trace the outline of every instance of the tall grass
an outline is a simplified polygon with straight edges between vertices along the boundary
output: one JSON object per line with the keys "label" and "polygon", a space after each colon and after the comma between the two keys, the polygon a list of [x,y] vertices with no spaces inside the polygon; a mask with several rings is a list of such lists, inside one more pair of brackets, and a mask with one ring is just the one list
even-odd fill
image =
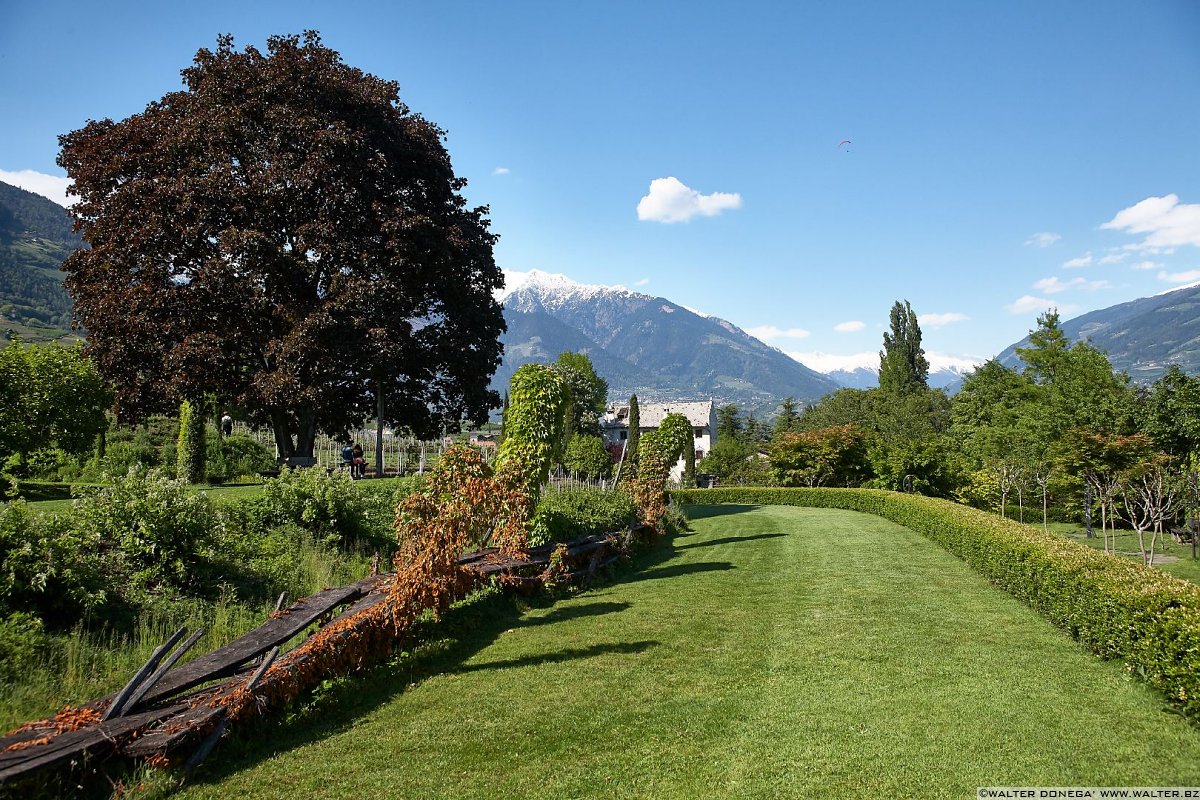
{"label": "tall grass", "polygon": [[[79,621],[70,632],[49,634],[40,650],[40,660],[16,681],[0,684],[0,730],[8,731],[26,722],[50,716],[67,705],[76,706],[119,690],[158,647],[183,625],[191,631],[203,626],[205,633],[182,660],[181,664],[222,646],[266,621],[274,607],[274,600],[244,601],[227,585],[214,602],[175,599],[139,614],[131,630],[117,633],[88,618]],[[346,552],[310,537],[299,537],[292,555],[294,568],[286,583],[290,588],[288,603],[329,586],[343,585],[364,577],[369,571],[373,554],[362,548]]]}

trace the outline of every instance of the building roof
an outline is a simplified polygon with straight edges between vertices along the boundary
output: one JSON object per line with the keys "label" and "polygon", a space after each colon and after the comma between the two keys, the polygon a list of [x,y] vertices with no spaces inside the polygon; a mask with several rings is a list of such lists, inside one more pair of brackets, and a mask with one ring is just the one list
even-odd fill
{"label": "building roof", "polygon": [[[713,408],[713,400],[698,402],[639,403],[639,428],[658,428],[668,413],[679,413],[685,415],[693,427],[702,427],[710,424]],[[611,407],[601,420],[601,426],[607,428],[628,427],[628,405],[619,407]]]}

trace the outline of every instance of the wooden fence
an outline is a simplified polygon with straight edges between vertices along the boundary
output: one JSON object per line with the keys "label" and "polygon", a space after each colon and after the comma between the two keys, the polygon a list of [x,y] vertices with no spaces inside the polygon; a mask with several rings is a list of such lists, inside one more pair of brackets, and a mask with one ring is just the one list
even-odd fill
{"label": "wooden fence", "polygon": [[[101,766],[182,762],[189,770],[206,757],[232,721],[226,716],[232,698],[250,693],[264,711],[271,691],[269,680],[299,682],[309,689],[330,676],[305,663],[302,647],[280,656],[280,650],[306,632],[310,634],[328,625],[345,647],[366,635],[380,636],[380,630],[362,630],[374,618],[368,612],[386,600],[393,575],[374,575],[347,586],[328,589],[274,612],[262,625],[223,647],[176,668],[174,664],[199,637],[199,631],[177,646],[186,632],[182,629],[158,650],[122,691],[61,712],[53,718],[32,722],[0,738],[0,787],[9,789],[28,784],[42,785],[54,775],[83,781]],[[458,565],[471,584],[499,575],[507,586],[534,590],[548,579],[576,583],[585,582],[624,553],[641,528],[631,527],[621,532],[583,537],[560,547],[552,575],[552,556],[559,544],[532,548],[521,559],[502,558],[494,548],[460,556]]]}

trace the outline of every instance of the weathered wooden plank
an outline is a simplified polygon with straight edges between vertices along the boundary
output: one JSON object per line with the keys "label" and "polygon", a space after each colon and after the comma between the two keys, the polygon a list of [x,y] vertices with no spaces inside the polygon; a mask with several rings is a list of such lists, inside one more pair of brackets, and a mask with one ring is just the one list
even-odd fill
{"label": "weathered wooden plank", "polygon": [[272,619],[230,643],[177,669],[167,673],[158,684],[142,698],[143,704],[150,704],[209,681],[229,676],[248,661],[287,641],[321,617],[340,605],[355,601],[367,593],[381,579],[372,577],[344,587],[327,589],[293,604],[280,616]]}
{"label": "weathered wooden plank", "polygon": [[128,700],[142,685],[150,674],[156,670],[162,657],[186,634],[186,627],[180,627],[168,640],[154,650],[147,662],[135,674],[109,705],[103,714],[102,720],[107,720],[113,717],[121,715]]}
{"label": "weathered wooden plank", "polygon": [[192,743],[208,732],[214,723],[225,715],[227,708],[220,702],[245,684],[248,676],[260,669],[260,664],[256,667],[246,666],[236,675],[189,697],[189,703],[172,716],[156,721],[152,727],[148,727],[122,749],[122,754],[131,758],[142,758],[157,753],[170,753]]}
{"label": "weathered wooden plank", "polygon": [[143,682],[129,697],[121,713],[126,714],[136,708],[146,694],[150,692],[173,667],[178,661],[199,639],[206,630],[201,626],[190,637],[165,659],[152,675]]}
{"label": "weathered wooden plank", "polygon": [[148,725],[186,709],[184,703],[116,718],[91,726],[59,735],[47,743],[29,746],[20,750],[0,753],[0,783],[10,782],[38,771],[51,768],[87,756],[98,756],[113,752],[119,740]]}

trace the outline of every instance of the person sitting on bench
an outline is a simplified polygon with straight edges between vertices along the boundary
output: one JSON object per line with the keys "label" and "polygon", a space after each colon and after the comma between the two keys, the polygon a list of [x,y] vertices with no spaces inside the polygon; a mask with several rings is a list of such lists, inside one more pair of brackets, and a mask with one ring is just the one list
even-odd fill
{"label": "person sitting on bench", "polygon": [[354,443],[352,450],[352,459],[351,476],[354,478],[361,478],[365,477],[365,460],[363,450],[359,443]]}

